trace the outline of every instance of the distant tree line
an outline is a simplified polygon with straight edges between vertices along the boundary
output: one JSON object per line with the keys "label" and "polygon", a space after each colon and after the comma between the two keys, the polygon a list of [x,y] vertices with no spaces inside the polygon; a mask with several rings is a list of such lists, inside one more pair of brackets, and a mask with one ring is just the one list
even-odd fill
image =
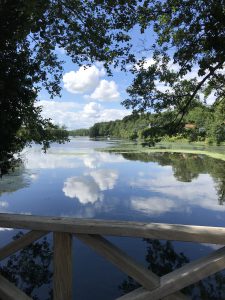
{"label": "distant tree line", "polygon": [[80,128],[82,129],[70,130],[68,132],[70,137],[71,136],[89,136],[89,129],[84,128]]}
{"label": "distant tree line", "polygon": [[89,129],[89,136],[93,138],[98,137],[106,137],[108,136],[142,141],[145,143],[150,145],[163,139],[169,141],[186,140],[190,142],[195,141],[204,141],[208,143],[214,143],[219,144],[225,141],[225,97],[219,102],[210,106],[205,105],[199,102],[196,103],[186,116],[177,132],[169,134],[165,127],[168,118],[176,114],[176,110],[170,110],[155,114],[146,113],[138,114],[138,113],[127,116],[120,120],[96,123]]}

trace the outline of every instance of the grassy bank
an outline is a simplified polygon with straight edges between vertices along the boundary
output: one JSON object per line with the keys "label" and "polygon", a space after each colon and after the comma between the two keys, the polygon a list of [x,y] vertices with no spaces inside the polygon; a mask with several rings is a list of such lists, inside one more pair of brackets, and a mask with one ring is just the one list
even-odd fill
{"label": "grassy bank", "polygon": [[198,142],[192,143],[178,143],[162,142],[157,144],[153,147],[144,147],[140,144],[129,141],[120,141],[112,146],[107,148],[99,149],[97,150],[101,151],[119,153],[144,153],[165,152],[188,153],[193,154],[206,155],[216,159],[219,159],[225,161],[225,145],[217,146],[215,145],[209,146],[203,143]]}

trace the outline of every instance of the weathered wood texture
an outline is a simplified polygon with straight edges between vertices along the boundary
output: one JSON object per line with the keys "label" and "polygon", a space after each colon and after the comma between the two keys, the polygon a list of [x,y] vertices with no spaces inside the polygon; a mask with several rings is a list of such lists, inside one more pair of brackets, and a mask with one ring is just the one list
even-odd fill
{"label": "weathered wood texture", "polygon": [[54,259],[53,266],[54,270],[53,277],[53,292],[54,300],[72,300],[72,235],[68,233],[53,233],[54,241]]}
{"label": "weathered wood texture", "polygon": [[[160,278],[156,275],[142,266],[136,262],[120,249],[104,238],[98,235],[94,235],[76,234],[75,236],[89,246],[98,253],[104,257],[115,265],[121,270],[133,278],[138,282],[144,287],[149,290],[151,290],[159,286],[160,282]],[[165,299],[170,300],[175,300],[177,299],[184,300],[191,299],[179,292],[175,293],[175,294],[165,298]]]}
{"label": "weathered wood texture", "polygon": [[144,289],[140,289],[130,293],[118,299],[119,300],[150,300],[167,299],[170,295],[171,299],[175,299],[172,294],[184,288],[185,287],[197,282],[211,275],[224,269],[225,267],[225,246],[205,257],[189,263],[182,267],[160,278],[160,286],[151,291],[147,291]]}
{"label": "weathered wood texture", "polygon": [[[152,300],[149,296],[149,291],[141,287],[127,294],[116,299],[117,300],[141,300],[139,299],[146,300]],[[164,297],[163,300],[191,300],[191,298],[179,292],[177,292],[173,294],[168,296]]]}
{"label": "weathered wood texture", "polygon": [[108,260],[118,267],[122,271],[133,278],[147,289],[151,289],[156,287],[160,285],[159,278],[153,273],[149,271],[145,268],[136,262],[120,249],[104,238],[98,235],[93,235],[77,234],[75,236]]}
{"label": "weathered wood texture", "polygon": [[0,299],[3,300],[33,300],[13,284],[6,279],[1,275],[0,276]]}
{"label": "weathered wood texture", "polygon": [[159,239],[182,241],[217,244],[225,245],[225,228],[219,227],[195,226],[170,224],[150,223],[135,222],[99,220],[81,219],[54,217],[45,217],[24,215],[0,214],[0,227],[19,228],[46,231],[62,232],[88,234],[97,234],[104,235],[125,236]]}
{"label": "weathered wood texture", "polygon": [[33,242],[37,240],[47,234],[47,232],[45,231],[30,231],[18,239],[13,241],[0,249],[0,260],[2,260],[6,258],[11,255],[27,246]]}
{"label": "weathered wood texture", "polygon": [[[138,281],[143,287],[117,299],[120,300],[154,300],[158,299],[177,300],[185,300],[190,299],[178,291],[179,290],[225,268],[225,246],[206,257],[190,263],[179,269],[160,278],[151,272],[146,270],[141,266],[135,262],[121,250],[99,235],[137,237],[205,243],[220,244],[225,244],[225,228],[217,227],[196,226],[134,222],[81,219],[54,217],[45,217],[24,215],[0,214],[0,226],[3,227],[29,229],[34,230],[19,239],[0,249],[0,259],[4,259],[9,255],[17,251],[51,231],[53,231],[54,241],[54,281],[53,286],[54,296],[54,300],[72,300],[72,233],[80,239],[117,266],[123,271]],[[26,300],[31,299],[0,275],[0,299],[7,300]]]}
{"label": "weathered wood texture", "polygon": [[225,267],[225,247],[224,247],[202,258],[189,263],[182,267],[166,275],[161,277],[160,283],[160,287],[156,289],[149,294],[149,298],[153,300],[161,299],[167,295],[199,281],[211,275],[224,269]]}

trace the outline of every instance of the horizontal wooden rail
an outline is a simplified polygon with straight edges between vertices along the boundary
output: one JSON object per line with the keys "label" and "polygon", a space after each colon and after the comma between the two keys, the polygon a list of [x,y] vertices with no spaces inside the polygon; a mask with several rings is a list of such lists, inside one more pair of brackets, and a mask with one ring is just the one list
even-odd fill
{"label": "horizontal wooden rail", "polygon": [[94,234],[113,236],[139,237],[143,238],[158,239],[203,243],[219,244],[221,245],[225,244],[225,228],[221,227],[196,226],[184,225],[152,223],[117,221],[103,220],[81,219],[57,217],[31,216],[32,215],[6,214],[0,214],[0,227],[17,228],[45,231],[62,232],[66,233]]}
{"label": "horizontal wooden rail", "polygon": [[[156,300],[160,299],[171,300],[186,300],[190,298],[180,292],[181,289],[194,283],[225,268],[225,247],[218,250],[205,257],[189,263],[178,269],[161,277],[159,277],[136,262],[124,252],[106,239],[102,235],[108,236],[135,237],[155,239],[217,244],[225,245],[225,228],[219,227],[196,226],[184,225],[118,221],[67,218],[24,215],[12,214],[0,214],[0,227],[27,229],[32,230],[23,236],[0,249],[0,259],[3,259],[26,246],[50,232],[53,232],[54,256],[54,273],[53,278],[54,300],[72,300],[72,235],[74,235],[124,272],[140,283],[142,287],[119,298],[116,300]],[[0,275],[0,299],[5,300],[27,300],[32,298],[27,296],[6,279]]]}

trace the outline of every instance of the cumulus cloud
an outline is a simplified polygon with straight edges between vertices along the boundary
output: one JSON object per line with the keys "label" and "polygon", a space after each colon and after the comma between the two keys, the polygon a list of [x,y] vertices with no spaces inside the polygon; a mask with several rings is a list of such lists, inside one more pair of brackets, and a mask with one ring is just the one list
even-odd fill
{"label": "cumulus cloud", "polygon": [[0,230],[1,232],[6,231],[11,231],[15,229],[11,228],[2,228],[1,226]]}
{"label": "cumulus cloud", "polygon": [[[164,174],[164,180],[162,180],[162,175],[160,172],[155,174],[150,177],[146,176],[141,176],[136,180],[132,182],[132,186],[148,190],[155,193],[159,194],[162,199],[171,199],[174,203],[173,210],[181,210],[188,207],[196,206],[216,211],[224,211],[225,207],[218,204],[217,198],[217,194],[215,189],[213,179],[207,174],[200,174],[198,178],[193,180],[189,183],[177,181],[173,175],[169,167]],[[172,208],[173,203],[170,203]],[[141,202],[143,207],[143,202]],[[173,200],[176,199],[176,201]]]}
{"label": "cumulus cloud", "polygon": [[115,185],[118,175],[117,171],[113,170],[104,170],[100,170],[94,171],[84,176],[76,176],[68,178],[66,180],[64,183],[63,191],[66,196],[72,198],[77,198],[81,204],[85,204],[89,203],[93,204],[98,201],[102,201],[104,197],[102,191],[109,190],[107,189],[112,189]]}
{"label": "cumulus cloud", "polygon": [[95,102],[91,102],[89,103],[84,106],[83,113],[83,117],[92,117],[96,118],[100,117],[100,113],[102,109],[102,106],[99,104]]}
{"label": "cumulus cloud", "polygon": [[115,101],[119,99],[120,95],[119,91],[118,93],[118,88],[115,82],[116,81],[108,81],[104,79],[102,80],[101,80],[99,84],[94,91],[90,96],[91,99],[102,101]]}
{"label": "cumulus cloud", "polygon": [[81,160],[82,158],[83,163],[87,168],[91,169],[95,169],[100,167],[105,164],[112,163],[119,163],[126,162],[126,160],[121,156],[116,155],[112,153],[102,152],[96,152],[80,157]]}
{"label": "cumulus cloud", "polygon": [[39,106],[42,106],[44,109],[44,113],[49,113],[53,110],[58,112],[61,111],[67,111],[73,109],[77,109],[81,107],[81,105],[77,103],[69,101],[63,101],[45,100],[41,100],[37,102],[38,107]]}
{"label": "cumulus cloud", "polygon": [[72,198],[78,198],[79,202],[83,204],[92,203],[92,204],[99,200],[103,200],[103,196],[100,191],[98,186],[92,178],[87,176],[82,176],[84,177],[71,177],[67,179],[64,183],[63,191],[66,196]]}
{"label": "cumulus cloud", "polygon": [[83,66],[78,69],[78,71],[71,71],[64,74],[63,78],[64,88],[68,91],[75,94],[80,93],[86,93],[90,92],[95,89],[98,85],[100,81],[100,77],[105,75],[105,72],[103,68],[100,69],[93,65],[92,67]]}
{"label": "cumulus cloud", "polygon": [[[48,153],[44,153],[40,152],[40,149],[38,149],[32,148],[24,151],[26,158],[24,162],[27,169],[32,169],[30,170],[37,169],[46,169],[67,168],[75,168],[79,167],[80,163],[71,156],[59,154],[56,153],[58,152]],[[30,177],[33,179],[37,179],[36,174],[32,174]]]}
{"label": "cumulus cloud", "polygon": [[99,64],[94,65],[89,67],[85,66],[80,67],[77,71],[71,71],[64,74],[63,78],[64,88],[68,91],[75,94],[84,94],[85,99],[92,99],[98,101],[104,101],[109,102],[119,100],[120,96],[117,85],[113,80],[109,81],[105,79],[100,79],[105,75],[105,71],[103,66]]}
{"label": "cumulus cloud", "polygon": [[146,214],[151,215],[157,215],[168,212],[172,211],[175,207],[176,209],[176,204],[173,200],[160,198],[158,197],[151,197],[147,198],[143,197],[135,197],[131,198],[131,205],[134,209]]}
{"label": "cumulus cloud", "polygon": [[78,119],[78,117],[76,117],[75,111],[78,111],[82,106],[79,104],[74,102],[64,101],[43,100],[40,101],[35,104],[38,106],[42,106],[42,110],[41,114],[44,118],[48,118],[52,119],[53,123],[61,125],[65,125],[69,127],[70,127],[70,123],[72,123],[74,119]]}
{"label": "cumulus cloud", "polygon": [[118,172],[115,170],[99,169],[99,170],[91,172],[90,174],[93,178],[99,187],[100,190],[102,191],[106,190],[113,189],[115,185],[118,178]]}
{"label": "cumulus cloud", "polygon": [[121,156],[116,155],[111,153],[103,152],[97,152],[81,157],[85,166],[91,169],[95,169],[105,163],[119,163],[126,162],[126,160]]}
{"label": "cumulus cloud", "polygon": [[46,101],[42,100],[37,103],[37,105],[41,105],[43,107],[42,114],[43,117],[52,119],[53,123],[61,125],[66,125],[70,129],[82,128],[87,128],[91,126],[96,122],[116,120],[117,119],[121,119],[127,115],[130,114],[130,110],[120,109],[108,109],[104,108],[101,104],[94,102],[87,103],[86,105],[82,105],[72,102],[64,102],[50,101],[52,100]]}
{"label": "cumulus cloud", "polygon": [[147,69],[156,62],[155,61],[152,57],[147,57],[149,58],[145,58],[143,62],[144,63],[139,64],[135,64],[135,66],[134,66],[136,70],[145,69]]}
{"label": "cumulus cloud", "polygon": [[35,181],[36,180],[37,180],[39,176],[37,175],[39,174],[30,174],[30,178]]}
{"label": "cumulus cloud", "polygon": [[7,208],[9,206],[8,202],[4,201],[0,201],[0,207],[5,208]]}
{"label": "cumulus cloud", "polygon": [[100,162],[99,161],[96,157],[95,155],[87,155],[87,156],[82,158],[83,160],[84,165],[89,168],[92,169],[94,169],[100,166]]}

